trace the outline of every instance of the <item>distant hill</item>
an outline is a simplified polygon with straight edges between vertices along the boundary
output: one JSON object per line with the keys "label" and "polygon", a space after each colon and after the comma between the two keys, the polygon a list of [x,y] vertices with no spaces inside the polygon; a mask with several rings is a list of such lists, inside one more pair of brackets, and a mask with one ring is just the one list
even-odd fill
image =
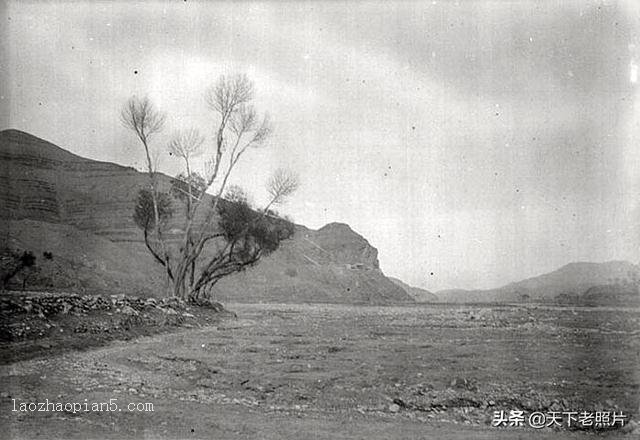
{"label": "distant hill", "polygon": [[396,278],[388,277],[391,281],[400,287],[408,293],[415,301],[420,303],[427,302],[438,302],[439,298],[434,294],[427,290],[411,286]]}
{"label": "distant hill", "polygon": [[[44,140],[17,130],[0,131],[0,249],[32,250],[37,256],[41,271],[27,280],[30,287],[90,292],[133,293],[147,295],[165,295],[166,287],[163,272],[147,252],[142,241],[142,234],[133,222],[132,213],[138,191],[148,184],[148,176],[130,167],[82,158]],[[247,271],[228,277],[218,284],[217,299],[226,301],[328,302],[376,304],[414,302],[407,293],[384,276],[379,266],[376,249],[346,224],[332,223],[316,231],[297,225],[293,239],[285,241],[281,248]],[[179,228],[181,224],[181,210],[177,210],[169,228]],[[167,189],[170,178],[162,175],[159,183]],[[46,260],[41,257],[44,251],[53,253],[54,259]]]}
{"label": "distant hill", "polygon": [[581,262],[568,264],[555,271],[518,282],[512,283],[499,288],[486,290],[445,290],[436,292],[441,301],[450,302],[551,302],[585,304],[619,305],[640,303],[640,266],[624,261],[612,261],[603,263],[595,263]]}

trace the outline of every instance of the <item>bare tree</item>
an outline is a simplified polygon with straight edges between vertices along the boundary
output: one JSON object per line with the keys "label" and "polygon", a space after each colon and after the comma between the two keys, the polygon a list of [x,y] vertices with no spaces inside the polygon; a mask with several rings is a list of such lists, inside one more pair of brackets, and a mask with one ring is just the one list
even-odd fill
{"label": "bare tree", "polygon": [[300,185],[299,176],[289,170],[280,168],[273,173],[267,184],[267,190],[271,197],[271,199],[265,210],[268,210],[273,205],[281,204],[291,195],[297,190]]}
{"label": "bare tree", "polygon": [[191,129],[176,132],[170,141],[168,147],[170,153],[183,160],[184,160],[187,173],[191,173],[190,162],[191,159],[200,155],[203,153],[202,148],[205,139],[196,128],[189,128]]}
{"label": "bare tree", "polygon": [[[271,134],[271,126],[267,115],[260,117],[251,103],[254,95],[253,83],[244,75],[223,76],[206,92],[205,99],[208,106],[215,114],[215,137],[212,145],[205,149],[204,138],[194,129],[177,133],[169,144],[169,151],[184,162],[185,170],[179,177],[187,185],[179,191],[186,194],[186,215],[180,241],[175,250],[176,256],[170,259],[168,254],[161,258],[171,274],[174,296],[197,300],[205,296],[220,278],[254,264],[263,255],[276,249],[280,240],[292,235],[292,225],[287,220],[266,218],[268,207],[281,202],[295,191],[298,185],[297,176],[280,170],[267,185],[271,198],[265,210],[257,211],[250,209],[246,197],[239,197],[239,191],[229,193],[230,201],[222,201],[230,177],[239,161],[249,149],[264,145]],[[158,131],[158,124],[154,123],[145,131],[140,129],[140,117],[127,117],[131,122],[127,125],[134,130],[148,151],[146,140],[149,134]],[[206,155],[204,178],[193,172],[191,159],[199,155]],[[125,106],[124,114],[139,113],[128,110],[153,109],[150,103]],[[161,223],[157,213],[154,224],[159,231]],[[205,192],[213,192],[213,201],[206,196]],[[158,197],[154,196],[154,205],[157,212]],[[207,257],[202,259],[205,248]],[[163,241],[160,231],[157,235]]]}

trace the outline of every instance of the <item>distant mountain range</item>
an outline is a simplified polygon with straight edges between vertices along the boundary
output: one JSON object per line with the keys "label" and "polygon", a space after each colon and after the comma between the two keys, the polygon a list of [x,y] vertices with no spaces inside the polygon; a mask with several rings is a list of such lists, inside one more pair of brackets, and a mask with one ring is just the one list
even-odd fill
{"label": "distant mountain range", "polygon": [[548,302],[593,305],[613,305],[636,304],[640,303],[640,266],[624,261],[612,261],[603,263],[594,263],[580,262],[568,264],[553,272],[506,285],[500,288],[484,290],[466,290],[456,289],[439,291],[435,293],[441,301],[448,302]]}
{"label": "distant mountain range", "polygon": [[[144,247],[141,232],[133,222],[132,215],[138,191],[148,184],[148,176],[130,167],[82,158],[44,140],[17,130],[0,131],[0,251],[10,249],[29,250],[38,256],[38,273],[29,277],[27,288],[60,289],[87,292],[166,295],[165,276]],[[316,231],[296,224],[294,237],[284,242],[280,249],[263,259],[253,268],[226,278],[217,285],[216,298],[223,301],[318,302],[385,304],[413,302],[412,298],[400,287],[385,277],[379,266],[376,249],[346,224],[332,223]],[[181,210],[176,210],[175,218],[169,227],[179,229]],[[168,189],[171,179],[163,174],[160,184]],[[53,260],[42,259],[43,252],[52,252]]]}

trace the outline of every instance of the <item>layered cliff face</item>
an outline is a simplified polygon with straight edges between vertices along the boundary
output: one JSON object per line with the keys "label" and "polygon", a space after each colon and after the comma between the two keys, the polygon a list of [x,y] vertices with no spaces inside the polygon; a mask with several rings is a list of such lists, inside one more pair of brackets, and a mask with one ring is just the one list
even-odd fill
{"label": "layered cliff face", "polygon": [[76,156],[52,144],[16,130],[7,130],[0,133],[0,202],[4,207],[2,217],[16,220],[25,219],[70,225],[110,238],[133,238],[138,232],[131,216],[131,205],[139,189],[147,184],[145,176],[131,168],[104,162],[93,161]]}
{"label": "layered cliff face", "polygon": [[[16,130],[0,131],[0,237],[0,248],[31,250],[39,256],[45,251],[54,253],[54,261],[42,265],[40,273],[29,282],[40,287],[91,291],[164,295],[167,285],[163,273],[144,248],[141,233],[132,220],[132,212],[138,191],[148,184],[148,176],[132,168],[81,158],[43,140]],[[412,301],[405,292],[386,278],[379,268],[376,249],[347,225],[332,223],[316,231],[297,225],[293,239],[286,241],[279,250],[262,260],[257,266],[222,281],[217,290],[218,299],[228,301],[388,303]],[[179,210],[169,227],[178,227],[181,223]],[[170,179],[163,175],[162,185],[168,185]]]}

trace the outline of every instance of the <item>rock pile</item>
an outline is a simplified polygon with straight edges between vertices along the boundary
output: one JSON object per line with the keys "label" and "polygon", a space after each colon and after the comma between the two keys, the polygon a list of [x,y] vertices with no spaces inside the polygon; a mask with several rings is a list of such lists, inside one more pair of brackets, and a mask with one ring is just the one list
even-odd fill
{"label": "rock pile", "polygon": [[[123,294],[107,296],[98,295],[56,294],[46,294],[20,295],[6,295],[0,296],[0,314],[35,314],[41,317],[45,317],[59,314],[84,315],[93,310],[109,311],[129,315],[137,315],[142,311],[154,308],[168,314],[177,314],[186,310],[190,306],[180,298],[171,297],[158,299],[127,296]],[[223,311],[224,309],[221,304],[213,302],[209,305],[217,311]]]}
{"label": "rock pile", "polygon": [[[178,298],[143,298],[124,295],[83,295],[64,293],[32,293],[23,295],[9,294],[0,295],[0,341],[11,341],[27,339],[34,339],[50,336],[52,332],[95,333],[129,330],[135,327],[150,327],[174,325],[183,325],[188,320],[197,321],[193,311],[202,307],[196,307]],[[211,302],[206,304],[207,309],[215,313],[224,312],[222,304]]]}

